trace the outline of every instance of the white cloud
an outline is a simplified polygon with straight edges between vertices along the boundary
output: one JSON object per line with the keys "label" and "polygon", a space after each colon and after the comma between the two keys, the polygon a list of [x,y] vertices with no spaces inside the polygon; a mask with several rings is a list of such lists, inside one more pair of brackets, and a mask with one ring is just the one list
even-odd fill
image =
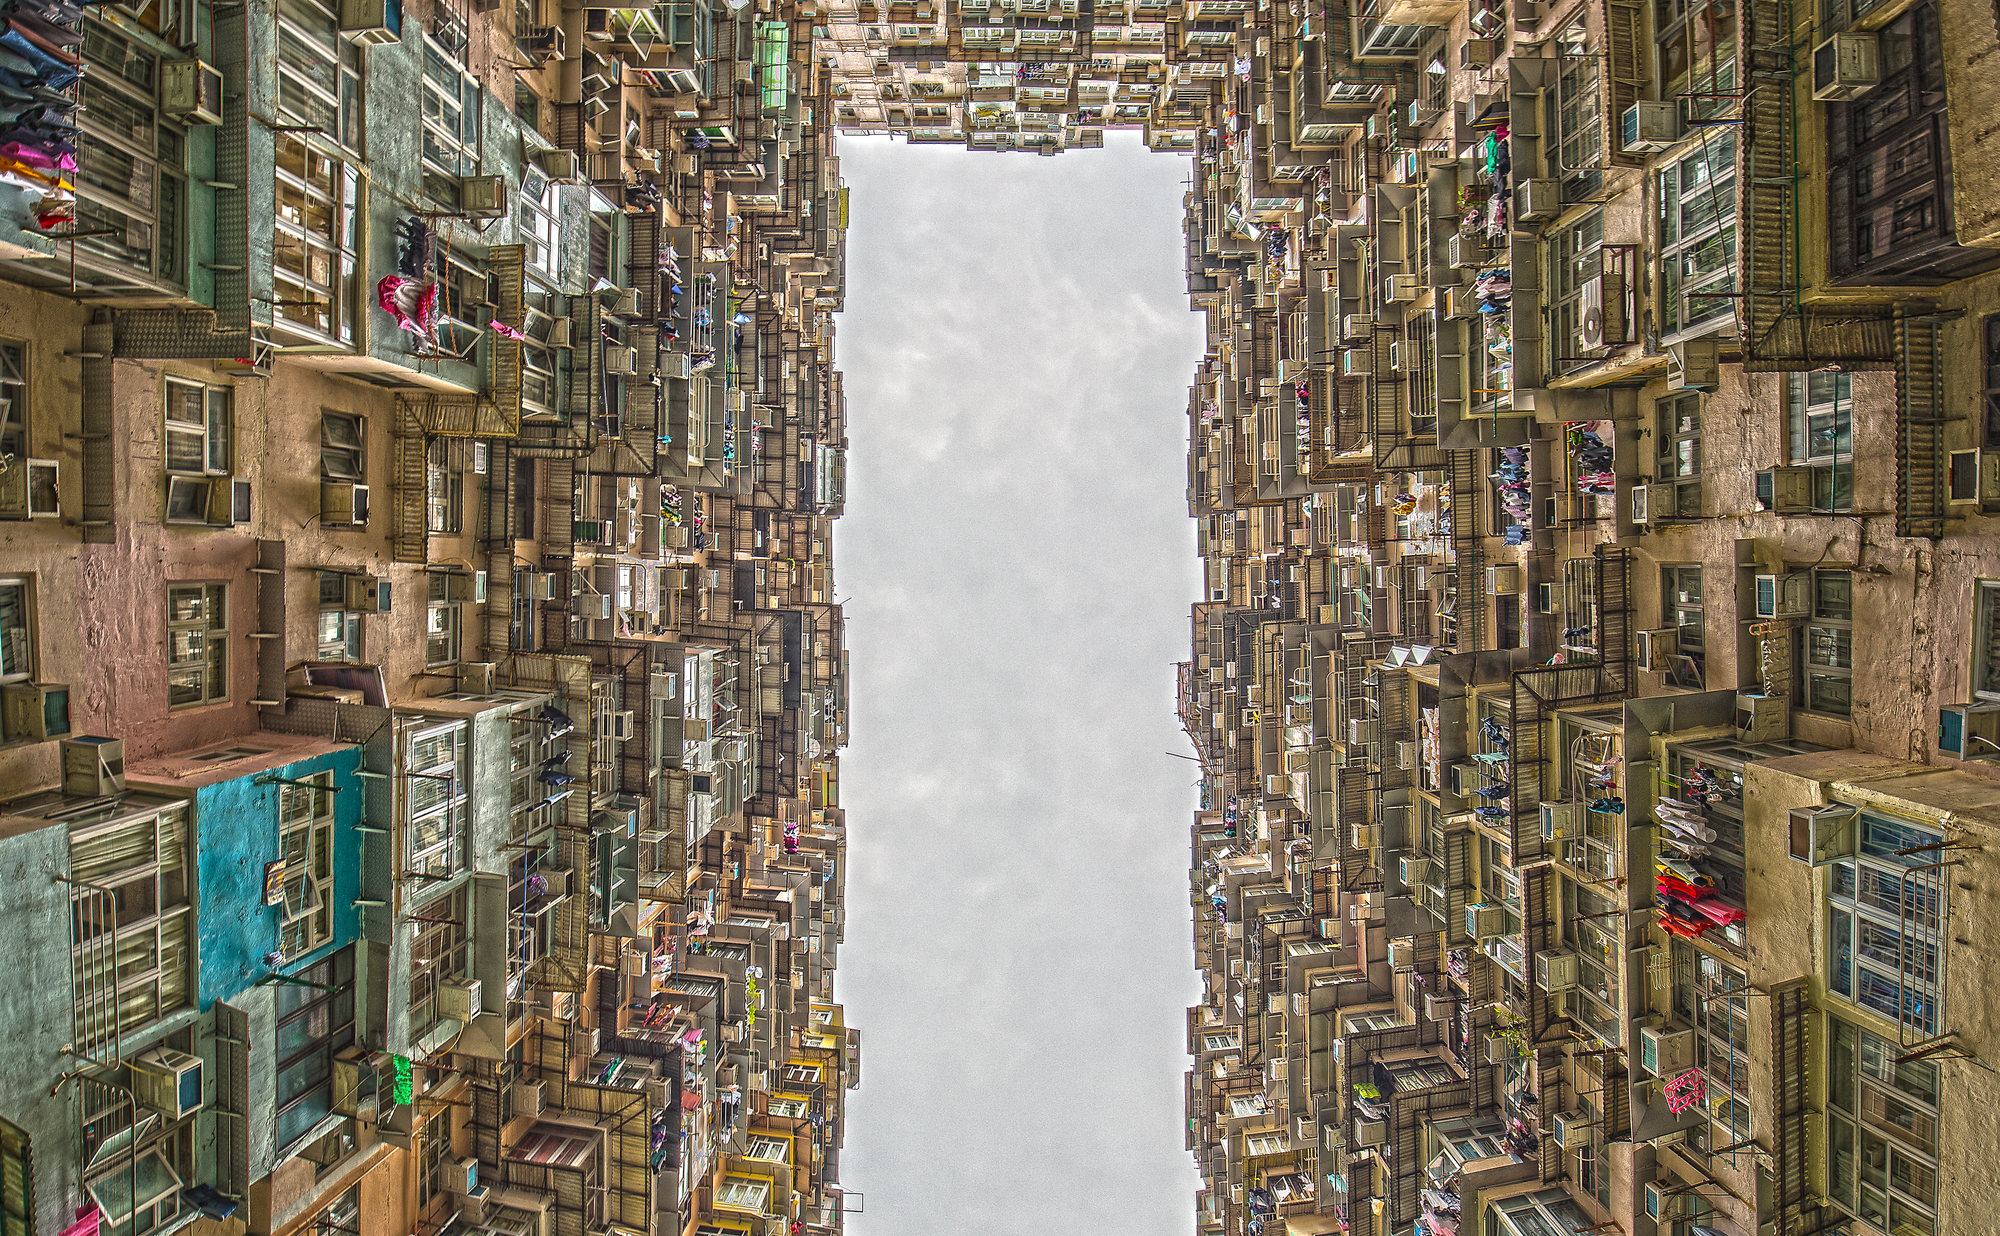
{"label": "white cloud", "polygon": [[855,1236],[1034,1236],[1083,1228],[1145,1236],[1190,1231],[1197,1178],[1181,1138],[1184,1007],[1195,1001],[1185,869],[1192,786],[1173,711],[1173,662],[1187,656],[1187,608],[1198,581],[1184,507],[1186,388],[1203,343],[1181,274],[1180,208],[1187,163],[1114,135],[1106,150],[1039,159],[846,140],[841,168],[852,189],[847,302],[837,341],[849,401],[850,491],[835,568],[849,618],[854,744],[842,759],[852,864],[838,990],[863,1035],[863,1087],[852,1095],[842,1182],[868,1196]]}

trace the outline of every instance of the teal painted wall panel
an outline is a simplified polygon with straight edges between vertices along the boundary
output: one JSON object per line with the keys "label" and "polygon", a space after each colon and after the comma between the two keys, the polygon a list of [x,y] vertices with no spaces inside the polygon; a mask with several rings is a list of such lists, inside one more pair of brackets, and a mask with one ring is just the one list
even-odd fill
{"label": "teal painted wall panel", "polygon": [[[277,784],[256,785],[261,773],[201,788],[194,797],[198,875],[199,997],[204,1012],[217,999],[230,1000],[270,972],[263,958],[278,946],[280,908],[263,904],[264,866],[281,858]],[[353,829],[362,819],[362,783],[353,773],[359,765],[359,749],[350,748],[290,764],[274,772],[278,776],[297,779],[332,769],[336,788],[335,809],[332,939],[322,948],[285,964],[288,972],[354,940],[356,913],[351,903],[358,891],[359,836]]]}

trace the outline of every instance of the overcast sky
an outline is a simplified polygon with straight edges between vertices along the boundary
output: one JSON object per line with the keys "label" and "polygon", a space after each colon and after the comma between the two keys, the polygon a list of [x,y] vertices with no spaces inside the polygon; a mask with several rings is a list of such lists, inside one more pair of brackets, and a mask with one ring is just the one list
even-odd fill
{"label": "overcast sky", "polygon": [[1173,663],[1188,656],[1188,609],[1199,580],[1185,501],[1185,394],[1203,343],[1185,293],[1179,224],[1186,158],[1148,152],[1127,134],[1108,134],[1107,148],[1046,158],[843,138],[842,172],[851,189],[848,289],[835,358],[846,374],[850,450],[848,503],[836,535],[836,572],[852,659],[852,744],[842,756],[851,859],[836,991],[862,1034],[862,1087],[851,1095],[841,1182],[865,1195],[865,1214],[848,1221],[856,1236],[1158,1235],[1190,1232],[1197,1177],[1183,1143],[1184,1009],[1196,1000],[1186,874],[1194,770],[1173,711]]}

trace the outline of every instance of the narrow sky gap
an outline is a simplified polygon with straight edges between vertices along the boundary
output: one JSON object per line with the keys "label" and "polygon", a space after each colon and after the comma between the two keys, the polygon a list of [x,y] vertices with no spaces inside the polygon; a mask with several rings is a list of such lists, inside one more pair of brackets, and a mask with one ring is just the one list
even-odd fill
{"label": "narrow sky gap", "polygon": [[1185,655],[1187,608],[1198,582],[1183,494],[1186,380],[1203,346],[1181,276],[1179,210],[1187,164],[1118,134],[1100,151],[1053,160],[981,157],[860,138],[842,142],[842,170],[853,196],[846,309],[838,328],[852,418],[851,487],[837,567],[853,652],[853,744],[843,757],[844,800],[855,822],[841,981],[854,1023],[866,1027],[866,1069],[853,1103],[842,1178],[869,1201],[850,1229],[862,1235],[1188,1232],[1197,1180],[1181,1140],[1184,1007],[1193,1002],[1183,835],[1195,795],[1174,717],[1172,663]]}

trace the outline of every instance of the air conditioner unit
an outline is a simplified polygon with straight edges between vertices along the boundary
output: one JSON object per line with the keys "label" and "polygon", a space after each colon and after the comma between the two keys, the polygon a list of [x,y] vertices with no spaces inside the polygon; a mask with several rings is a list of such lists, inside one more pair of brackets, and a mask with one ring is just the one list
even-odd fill
{"label": "air conditioner unit", "polygon": [[1636,632],[1636,660],[1638,668],[1645,671],[1664,672],[1668,669],[1668,658],[1678,653],[1679,629],[1674,627]]}
{"label": "air conditioner unit", "polygon": [[130,1066],[133,1093],[138,1102],[160,1113],[170,1120],[180,1120],[202,1108],[204,1099],[202,1058],[165,1048],[155,1048],[134,1058]]}
{"label": "air conditioner unit", "polygon": [[1497,1036],[1486,1039],[1486,1055],[1487,1063],[1493,1065],[1506,1064],[1515,1058],[1514,1044],[1511,1040]]}
{"label": "air conditioner unit", "polygon": [[1348,314],[1342,320],[1342,338],[1348,340],[1372,338],[1374,327],[1374,316],[1367,314]]}
{"label": "air conditioner unit", "polygon": [[1414,769],[1419,763],[1421,756],[1421,746],[1416,740],[1403,740],[1396,743],[1396,766],[1400,769],[1407,770]]}
{"label": "air conditioner unit", "polygon": [[1964,761],[2000,759],[2000,704],[1955,704],[1940,707],[1937,750],[1942,754]]}
{"label": "air conditioner unit", "polygon": [[438,985],[436,1001],[439,1015],[459,1021],[468,1023],[481,1014],[482,985],[479,979],[470,979],[460,983],[445,983]]}
{"label": "air conditioner unit", "polygon": [[323,526],[342,527],[365,527],[369,521],[369,486],[345,481],[322,481],[320,486],[321,496],[321,522]]}
{"label": "air conditioner unit", "polygon": [[444,1181],[448,1194],[463,1195],[479,1188],[478,1172],[479,1162],[476,1157],[467,1157],[450,1164],[444,1175]]}
{"label": "air conditioner unit", "polygon": [[1736,697],[1736,727],[1739,740],[1750,742],[1763,742],[1790,737],[1790,702],[1788,697],[1748,693],[1739,693]]}
{"label": "air conditioner unit", "polygon": [[1656,1181],[1648,1181],[1644,1186],[1644,1209],[1647,1217],[1657,1222],[1670,1222],[1681,1217],[1685,1209],[1686,1201],[1684,1194],[1672,1191],[1676,1187],[1669,1182]]}
{"label": "air conditioner unit", "polygon": [[209,498],[208,521],[211,526],[240,526],[252,523],[253,509],[253,484],[249,479],[237,477],[224,478],[216,477],[209,482]]}
{"label": "air conditioner unit", "polygon": [[458,665],[458,686],[460,691],[467,694],[480,696],[491,695],[494,691],[498,663],[486,662],[460,661]]}
{"label": "air conditioner unit", "polygon": [[1535,584],[1536,612],[1544,614],[1554,614],[1561,611],[1564,592],[1562,583],[1544,582]]}
{"label": "air conditioner unit", "polygon": [[1417,276],[1410,274],[1392,274],[1385,279],[1384,294],[1386,300],[1393,303],[1403,303],[1415,300],[1420,290]]}
{"label": "air conditioner unit", "polygon": [[1486,254],[1486,250],[1480,237],[1474,235],[1454,234],[1448,239],[1447,246],[1448,264],[1455,268],[1476,267],[1484,262]]}
{"label": "air conditioner unit", "polygon": [[533,600],[546,601],[554,600],[556,596],[556,579],[552,573],[530,572],[526,578],[528,597]]}
{"label": "air conditioner unit", "polygon": [[1783,514],[1809,512],[1816,508],[1813,468],[1802,465],[1774,467],[1760,474],[1758,488],[1769,493],[1765,509]]}
{"label": "air conditioner unit", "polygon": [[546,343],[551,348],[569,348],[573,347],[572,336],[572,320],[568,317],[555,317],[551,322]]}
{"label": "air conditioner unit", "polygon": [[1565,950],[1553,950],[1536,954],[1535,972],[1537,985],[1545,991],[1552,994],[1573,989],[1577,986],[1580,971],[1578,958],[1575,953]]}
{"label": "air conditioner unit", "polygon": [[1370,1148],[1382,1146],[1386,1141],[1386,1120],[1362,1118],[1356,1121],[1356,1146],[1362,1148]]}
{"label": "air conditioner unit", "polygon": [[104,737],[86,736],[63,740],[60,745],[61,792],[67,797],[98,798],[123,792],[125,788],[125,763],[124,746],[121,740]]}
{"label": "air conditioner unit", "polygon": [[481,1185],[456,1196],[456,1214],[466,1226],[484,1226],[486,1218],[486,1207],[492,1191]]}
{"label": "air conditioner unit", "polygon": [[566,59],[566,36],[562,27],[558,26],[529,27],[525,34],[517,35],[517,50],[541,63]]}
{"label": "air conditioner unit", "polygon": [[1464,922],[1466,934],[1476,939],[1491,939],[1507,934],[1507,915],[1504,907],[1496,904],[1467,904],[1464,908]]}
{"label": "air conditioner unit", "polygon": [[1851,100],[1872,89],[1880,79],[1879,37],[1876,33],[1847,32],[1834,35],[1817,46],[1813,53],[1813,98],[1817,101],[1835,102]]}
{"label": "air conditioner unit", "polygon": [[635,735],[635,712],[630,710],[603,712],[599,716],[599,736],[610,741],[628,741]]}
{"label": "air conditioner unit", "polygon": [[577,619],[602,621],[612,619],[614,610],[613,599],[610,595],[596,593],[583,593],[572,598],[571,611],[572,617]]}
{"label": "air conditioner unit", "polygon": [[1595,1122],[1578,1113],[1560,1113],[1552,1116],[1550,1132],[1554,1141],[1565,1149],[1575,1149],[1588,1144],[1589,1135],[1588,1130]]}
{"label": "air conditioner unit", "polygon": [[605,545],[609,543],[610,530],[610,520],[588,520],[580,519],[572,521],[572,538],[575,543],[594,545]]}
{"label": "air conditioner unit", "polygon": [[1714,391],[1719,385],[1719,351],[1717,341],[1711,337],[1668,344],[1666,348],[1670,362],[1667,374],[1667,385],[1670,390]]}
{"label": "air conditioner unit", "polygon": [[0,688],[0,736],[7,741],[43,742],[70,734],[69,705],[69,685],[54,683],[12,683]]}
{"label": "air conditioner unit", "polygon": [[1373,849],[1380,843],[1381,831],[1379,826],[1374,824],[1358,823],[1350,825],[1350,840],[1354,849]]}
{"label": "air conditioner unit", "polygon": [[402,22],[402,8],[399,0],[341,0],[339,25],[342,32],[353,36],[356,42],[365,45],[380,45],[399,42]]}
{"label": "air conditioner unit", "polygon": [[358,575],[345,576],[345,609],[367,613],[391,613],[393,585],[389,578]]}
{"label": "air conditioner unit", "polygon": [[546,1088],[544,1081],[516,1081],[511,1088],[511,1105],[514,1118],[539,1116],[545,1108]]}
{"label": "air conditioner unit", "polygon": [[1375,723],[1367,718],[1351,717],[1348,724],[1348,742],[1356,744],[1365,744],[1375,741]]}
{"label": "air conditioner unit", "polygon": [[564,149],[548,149],[537,151],[534,156],[535,163],[550,181],[560,183],[574,183],[581,179],[580,159],[575,151]]}
{"label": "air conditioner unit", "polygon": [[1783,574],[1759,574],[1754,577],[1754,615],[1760,618],[1784,618],[1807,617],[1811,612],[1811,574],[1802,571]]}
{"label": "air conditioner unit", "polygon": [[1553,179],[1531,179],[1520,182],[1515,193],[1515,218],[1522,222],[1542,222],[1556,218],[1563,209],[1560,192],[1560,182]]}
{"label": "air conditioner unit", "polygon": [[1450,766],[1450,785],[1452,793],[1459,797],[1469,797],[1487,781],[1479,765],[1472,763],[1461,763]]}
{"label": "air conditioner unit", "polygon": [[198,59],[168,61],[160,67],[160,109],[186,125],[217,125],[222,122],[223,104],[223,76],[218,70]]}
{"label": "air conditioner unit", "polygon": [[636,374],[636,351],[632,348],[619,345],[606,345],[603,353],[605,370],[607,374],[631,376]]}
{"label": "air conditioner unit", "polygon": [[1585,349],[1597,349],[1624,342],[1627,338],[1627,327],[1624,280],[1620,273],[1605,272],[1585,282],[1581,289],[1580,342]]}
{"label": "air conditioner unit", "polygon": [[1655,153],[1670,146],[1680,139],[1682,129],[1679,103],[1673,100],[1641,101],[1628,106],[1621,119],[1621,148],[1628,153]]}
{"label": "air conditioner unit", "polygon": [[1486,590],[1489,595],[1504,596],[1518,595],[1520,588],[1520,578],[1521,570],[1518,565],[1500,564],[1486,567]]}
{"label": "air conditioner unit", "polygon": [[1544,841],[1568,840],[1581,835],[1583,824],[1583,808],[1581,803],[1565,801],[1540,803],[1540,834]]}
{"label": "air conditioner unit", "polygon": [[1649,525],[1654,522],[1654,513],[1653,492],[1656,488],[1662,490],[1664,494],[1670,494],[1672,486],[1655,486],[1634,484],[1629,491],[1632,523],[1640,525]]}
{"label": "air conditioner unit", "polygon": [[1358,377],[1373,376],[1373,347],[1358,347],[1344,350],[1341,355],[1341,372],[1343,376]]}
{"label": "air conditioner unit", "polygon": [[60,513],[59,492],[59,460],[27,459],[25,467],[10,467],[0,474],[0,518],[58,517]]}
{"label": "air conditioner unit", "polygon": [[[1393,969],[1412,969],[1416,963],[1416,951],[1414,941],[1391,941],[1387,947],[1387,958],[1389,966]],[[1401,861],[1406,864],[1411,860],[1405,859]]]}
{"label": "air conditioner unit", "polygon": [[497,218],[506,216],[510,210],[507,178],[503,175],[460,176],[460,214],[475,218]]}
{"label": "air conditioner unit", "polygon": [[1458,68],[1462,70],[1484,69],[1491,66],[1495,55],[1497,40],[1484,38],[1471,38],[1461,42]]}
{"label": "air conditioner unit", "polygon": [[1426,857],[1406,856],[1399,860],[1399,877],[1405,886],[1415,887],[1427,884],[1433,861]]}
{"label": "air conditioner unit", "polygon": [[1451,319],[1464,319],[1476,317],[1479,311],[1478,297],[1474,289],[1468,286],[1452,286],[1444,289],[1443,296],[1443,312],[1445,317]]}
{"label": "air conditioner unit", "polygon": [[635,316],[641,312],[642,300],[640,290],[633,288],[620,288],[615,291],[607,311],[614,316]]}
{"label": "air conditioner unit", "polygon": [[484,602],[486,593],[486,573],[482,571],[471,572],[453,571],[440,573],[443,584],[444,600],[451,602]]}
{"label": "air conditioner unit", "polygon": [[1683,1072],[1693,1066],[1694,1054],[1693,1034],[1691,1030],[1659,1026],[1641,1026],[1639,1036],[1639,1067],[1655,1077],[1665,1077]]}

